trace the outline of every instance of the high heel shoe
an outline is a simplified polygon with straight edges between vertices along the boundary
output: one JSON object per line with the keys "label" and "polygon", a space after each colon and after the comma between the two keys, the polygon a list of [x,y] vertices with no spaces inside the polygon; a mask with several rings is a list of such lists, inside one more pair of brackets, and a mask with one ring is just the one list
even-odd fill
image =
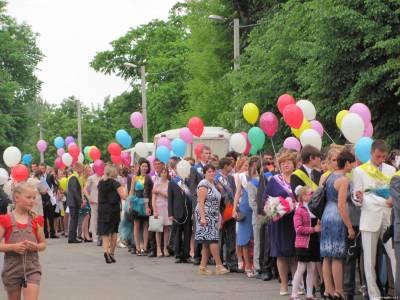
{"label": "high heel shoe", "polygon": [[330,299],[334,299],[334,296],[328,293],[323,293],[322,297],[324,300],[328,299],[332,300]]}
{"label": "high heel shoe", "polygon": [[333,299],[338,300],[345,300],[344,296],[337,292],[335,292],[333,296]]}
{"label": "high heel shoe", "polygon": [[107,264],[111,264],[112,262],[112,261],[109,254],[108,253],[104,253],[104,257]]}
{"label": "high heel shoe", "polygon": [[109,258],[111,259],[112,263],[116,263],[116,258],[115,260],[114,254],[109,254]]}

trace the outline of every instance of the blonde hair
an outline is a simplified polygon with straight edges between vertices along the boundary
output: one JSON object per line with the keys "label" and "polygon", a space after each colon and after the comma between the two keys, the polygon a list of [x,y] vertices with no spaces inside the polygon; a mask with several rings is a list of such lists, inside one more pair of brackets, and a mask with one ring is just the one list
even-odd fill
{"label": "blonde hair", "polygon": [[[32,183],[25,182],[21,182],[14,186],[14,187],[12,191],[12,196],[14,204],[16,203],[15,198],[16,195],[21,195],[29,191],[29,190],[34,191],[35,195],[35,197],[38,192],[37,189]],[[27,213],[33,218],[37,217],[36,216],[36,214],[32,211],[31,210]]]}
{"label": "blonde hair", "polygon": [[238,171],[239,172],[245,164],[247,161],[248,163],[248,158],[246,157],[242,157],[239,159],[238,160],[236,164],[236,171]]}
{"label": "blonde hair", "polygon": [[310,187],[306,185],[307,186],[303,186],[296,188],[296,194],[299,201],[303,201],[303,198],[311,188]]}
{"label": "blonde hair", "polygon": [[297,163],[297,154],[294,152],[290,151],[286,151],[280,154],[278,158],[278,163],[280,164],[286,161],[290,160],[292,161],[294,166],[296,167]]}
{"label": "blonde hair", "polygon": [[103,180],[114,179],[116,179],[118,176],[119,175],[117,167],[111,164],[107,164],[105,168],[104,173]]}
{"label": "blonde hair", "polygon": [[327,157],[328,162],[330,162],[335,155],[337,156],[344,148],[344,146],[335,144],[331,144],[331,145],[328,152]]}

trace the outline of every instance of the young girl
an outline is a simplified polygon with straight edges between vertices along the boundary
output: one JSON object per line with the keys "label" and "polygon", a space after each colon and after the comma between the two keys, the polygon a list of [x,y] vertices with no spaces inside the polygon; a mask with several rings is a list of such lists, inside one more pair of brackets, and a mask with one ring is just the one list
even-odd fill
{"label": "young girl", "polygon": [[36,187],[28,183],[18,183],[13,190],[13,197],[15,204],[15,210],[9,214],[0,216],[0,241],[5,237],[5,243],[0,243],[0,252],[5,252],[4,259],[4,264],[2,274],[2,278],[9,300],[16,300],[21,299],[21,290],[25,300],[34,300],[38,299],[41,274],[38,252],[45,250],[46,246],[45,238],[43,230],[43,216],[37,216],[31,212],[34,206],[37,193]]}
{"label": "young girl", "polygon": [[296,255],[298,262],[297,269],[293,278],[292,295],[290,299],[293,300],[299,299],[298,296],[299,287],[303,277],[304,272],[307,270],[307,276],[306,280],[307,288],[307,295],[306,300],[311,300],[316,299],[313,295],[313,282],[315,266],[315,262],[319,261],[319,242],[317,233],[320,232],[320,225],[318,224],[312,226],[311,214],[307,207],[307,203],[311,200],[312,190],[309,186],[302,186],[297,192],[299,203],[294,216],[294,225],[296,233],[295,245]]}

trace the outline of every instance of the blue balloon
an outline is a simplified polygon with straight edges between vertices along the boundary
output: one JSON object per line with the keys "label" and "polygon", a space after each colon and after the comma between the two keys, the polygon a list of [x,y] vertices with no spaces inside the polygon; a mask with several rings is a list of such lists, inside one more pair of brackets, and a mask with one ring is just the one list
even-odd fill
{"label": "blue balloon", "polygon": [[31,164],[32,160],[33,159],[31,154],[24,154],[22,158],[22,162],[26,165],[27,165],[27,166]]}
{"label": "blue balloon", "polygon": [[54,144],[57,149],[64,147],[64,139],[61,137],[56,137],[54,140]]}
{"label": "blue balloon", "polygon": [[182,157],[186,154],[186,144],[182,139],[178,138],[177,138],[172,141],[171,146],[172,150],[177,156]]}
{"label": "blue balloon", "polygon": [[121,129],[117,131],[115,137],[118,143],[124,147],[124,148],[128,148],[130,147],[132,143],[132,139],[130,135],[128,134],[126,130],[122,129]]}
{"label": "blue balloon", "polygon": [[161,146],[156,149],[156,158],[157,158],[164,163],[167,164],[170,158],[170,151],[167,147],[163,146]]}
{"label": "blue balloon", "polygon": [[370,160],[371,156],[371,148],[373,141],[370,137],[363,137],[359,139],[355,146],[355,154],[358,159],[363,163],[365,163]]}

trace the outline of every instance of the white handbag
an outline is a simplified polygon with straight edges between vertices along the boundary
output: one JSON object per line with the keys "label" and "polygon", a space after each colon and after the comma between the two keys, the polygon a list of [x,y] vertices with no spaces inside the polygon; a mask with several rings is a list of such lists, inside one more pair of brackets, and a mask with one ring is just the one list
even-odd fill
{"label": "white handbag", "polygon": [[149,219],[149,228],[148,230],[152,232],[163,232],[164,223],[162,217],[155,218],[154,216],[150,216]]}

